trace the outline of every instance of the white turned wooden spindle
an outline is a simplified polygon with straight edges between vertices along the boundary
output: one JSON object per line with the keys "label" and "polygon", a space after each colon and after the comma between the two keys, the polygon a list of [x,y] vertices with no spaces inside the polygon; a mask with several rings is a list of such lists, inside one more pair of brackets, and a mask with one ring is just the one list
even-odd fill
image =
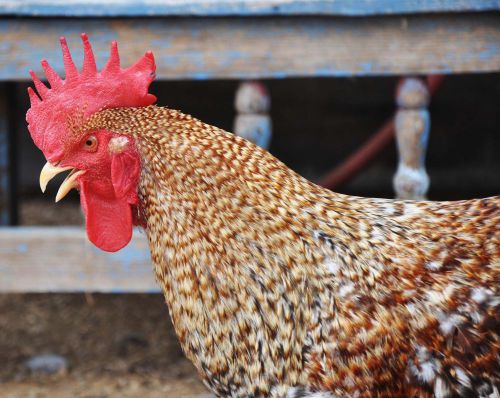
{"label": "white turned wooden spindle", "polygon": [[235,102],[235,106],[237,113],[234,123],[234,133],[258,145],[263,148],[268,149],[270,144],[272,132],[271,119],[269,115],[270,105],[270,98],[267,89],[262,83],[254,81],[241,82],[236,93]]}
{"label": "white turned wooden spindle", "polygon": [[396,100],[398,108],[395,117],[395,129],[399,161],[398,168],[393,180],[393,185],[398,199],[425,199],[430,182],[425,167],[425,159],[430,127],[430,116],[427,108],[430,98],[428,88],[424,81],[418,78],[410,77],[402,80],[398,87]]}

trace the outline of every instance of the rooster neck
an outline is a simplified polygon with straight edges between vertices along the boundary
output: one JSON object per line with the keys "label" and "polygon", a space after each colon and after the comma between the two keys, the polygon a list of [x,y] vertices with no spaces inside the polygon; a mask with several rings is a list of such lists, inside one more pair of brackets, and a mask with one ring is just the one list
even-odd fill
{"label": "rooster neck", "polygon": [[[168,141],[157,143],[155,148],[138,145],[144,159],[139,194],[147,222],[147,230],[157,277],[164,291],[176,332],[186,353],[213,389],[222,392],[227,388],[243,390],[260,379],[263,385],[256,386],[256,396],[267,396],[279,374],[289,386],[304,383],[304,366],[309,326],[318,315],[309,309],[314,308],[315,292],[327,291],[321,269],[307,271],[300,266],[320,261],[321,253],[313,254],[315,238],[309,229],[311,222],[303,208],[315,206],[302,192],[300,184],[309,184],[265,152],[240,138],[196,121],[184,125],[182,131],[173,132]],[[290,244],[299,238],[303,243],[298,246]],[[303,252],[304,245],[310,246],[311,250]]]}

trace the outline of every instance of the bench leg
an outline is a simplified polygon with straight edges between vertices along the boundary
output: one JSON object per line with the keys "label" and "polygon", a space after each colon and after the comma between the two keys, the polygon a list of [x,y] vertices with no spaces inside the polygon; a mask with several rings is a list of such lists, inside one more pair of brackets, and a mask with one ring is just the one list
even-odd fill
{"label": "bench leg", "polygon": [[397,172],[393,179],[393,183],[397,199],[425,199],[430,182],[425,167],[425,159],[430,127],[430,118],[428,109],[429,99],[429,91],[426,83],[418,78],[409,77],[401,80],[398,86],[396,102],[398,107],[395,118],[395,129],[399,161]]}
{"label": "bench leg", "polygon": [[235,102],[235,106],[237,113],[234,124],[234,133],[239,136],[243,137],[265,149],[269,148],[272,133],[271,120],[269,115],[270,105],[270,97],[266,88],[261,82],[250,81],[240,83],[236,93]]}

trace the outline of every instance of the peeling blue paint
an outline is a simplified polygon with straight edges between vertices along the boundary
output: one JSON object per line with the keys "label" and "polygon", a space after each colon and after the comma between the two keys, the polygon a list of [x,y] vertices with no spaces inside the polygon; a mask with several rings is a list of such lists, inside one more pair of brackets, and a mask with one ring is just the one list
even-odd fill
{"label": "peeling blue paint", "polygon": [[110,259],[114,262],[119,262],[123,266],[124,270],[130,271],[131,265],[138,264],[148,264],[151,262],[148,248],[143,249],[139,249],[130,244],[117,252],[109,254]]}
{"label": "peeling blue paint", "polygon": [[491,46],[486,46],[486,48],[482,51],[480,51],[477,55],[480,59],[485,60],[500,56],[500,45],[494,46],[496,45],[489,45]]}
{"label": "peeling blue paint", "polygon": [[284,71],[274,71],[271,73],[271,77],[277,79],[282,79],[290,77],[290,75],[288,72]]}
{"label": "peeling blue paint", "polygon": [[26,244],[18,244],[16,247],[17,252],[22,253],[24,253],[28,252],[28,245]]}
{"label": "peeling blue paint", "polygon": [[314,72],[315,77],[350,77],[355,75],[356,73],[352,70],[346,70],[333,66],[332,67],[322,68],[317,68]]}
{"label": "peeling blue paint", "polygon": [[210,73],[206,72],[198,71],[200,72],[195,72],[192,74],[192,78],[195,80],[205,80],[210,79],[211,75]]}
{"label": "peeling blue paint", "polygon": [[359,66],[360,68],[363,72],[368,74],[369,73],[373,70],[374,70],[374,64],[371,62],[363,62],[365,63],[360,63]]}
{"label": "peeling blue paint", "polygon": [[28,252],[28,245],[24,244],[19,244],[13,247],[0,247],[0,254],[20,254]]}

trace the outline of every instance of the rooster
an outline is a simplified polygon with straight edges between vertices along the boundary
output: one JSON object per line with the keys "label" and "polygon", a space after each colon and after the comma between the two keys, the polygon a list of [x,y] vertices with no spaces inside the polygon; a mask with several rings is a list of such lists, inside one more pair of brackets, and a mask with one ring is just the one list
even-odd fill
{"label": "rooster", "polygon": [[153,105],[156,99],[147,91],[156,70],[151,51],[126,70],[121,68],[116,43],[112,43],[110,59],[102,71],[98,71],[87,36],[83,33],[84,63],[80,73],[74,65],[65,40],[61,39],[66,76],[63,81],[46,61],[42,61],[50,89],[31,71],[36,90],[28,88],[31,104],[27,116],[30,134],[47,159],[39,179],[43,191],[53,175],[72,169],[58,190],[56,202],[74,188],[79,189],[89,240],[104,251],[117,251],[129,242],[134,224],[146,230],[157,281],[161,285],[179,342],[207,386],[219,397],[246,398],[423,397],[500,397],[499,334],[500,197],[452,202],[406,201],[361,198],[334,193],[305,180],[267,152],[248,141],[175,110]]}

